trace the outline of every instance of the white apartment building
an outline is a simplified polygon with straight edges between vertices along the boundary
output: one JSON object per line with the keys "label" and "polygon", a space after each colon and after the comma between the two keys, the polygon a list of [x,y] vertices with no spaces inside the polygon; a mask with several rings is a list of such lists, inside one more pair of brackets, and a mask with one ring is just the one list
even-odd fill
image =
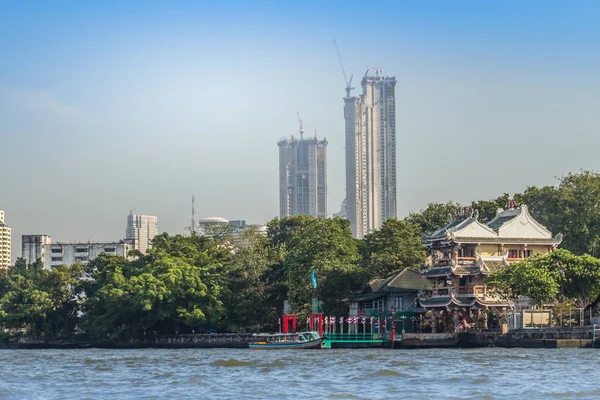
{"label": "white apartment building", "polygon": [[92,260],[103,253],[110,255],[116,255],[126,257],[129,250],[133,249],[132,244],[126,240],[117,242],[94,242],[62,243],[60,242],[44,245],[44,268],[50,268],[62,265],[71,265],[78,261],[85,264]]}
{"label": "white apartment building", "polygon": [[125,240],[117,242],[52,242],[51,237],[47,235],[22,235],[22,257],[30,264],[41,258],[45,269],[49,269],[62,265],[70,265],[74,264],[78,261],[85,264],[92,260],[103,253],[125,257],[133,247],[131,243]]}
{"label": "white apartment building", "polygon": [[5,224],[5,215],[4,210],[0,210],[0,269],[5,268],[9,268],[11,265],[11,228]]}
{"label": "white apartment building", "polygon": [[364,76],[362,82],[363,94],[355,97],[348,96],[344,99],[346,166],[346,210],[353,236],[359,239],[380,228],[386,219],[396,217],[396,140],[395,117],[395,77],[378,76],[381,70],[377,70],[377,76]]}
{"label": "white apartment building", "polygon": [[127,218],[126,240],[134,242],[134,249],[138,250],[142,253],[146,253],[151,247],[151,240],[159,233],[157,223],[157,216],[141,215],[130,212]]}
{"label": "white apartment building", "polygon": [[51,237],[47,235],[22,235],[22,239],[21,242],[22,246],[21,251],[21,257],[25,259],[28,264],[32,264],[39,259],[44,260],[44,257],[47,247],[46,245],[50,245],[52,241]]}

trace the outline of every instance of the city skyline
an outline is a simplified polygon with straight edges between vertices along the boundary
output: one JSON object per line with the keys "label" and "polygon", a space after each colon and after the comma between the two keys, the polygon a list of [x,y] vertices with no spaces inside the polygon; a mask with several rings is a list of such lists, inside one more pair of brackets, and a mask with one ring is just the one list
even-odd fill
{"label": "city skyline", "polygon": [[198,216],[218,215],[262,224],[278,215],[278,160],[272,144],[285,132],[296,131],[296,111],[301,109],[306,130],[328,138],[328,210],[335,213],[345,197],[345,167],[343,101],[345,84],[332,41],[336,38],[347,72],[359,76],[367,65],[376,65],[398,80],[396,98],[397,127],[398,217],[402,217],[435,201],[467,202],[522,191],[529,185],[555,184],[555,177],[582,169],[599,169],[595,150],[600,144],[594,106],[600,102],[600,56],[596,50],[598,3],[581,1],[575,5],[552,1],[486,3],[461,1],[462,7],[440,1],[413,3],[380,2],[378,7],[362,7],[358,1],[345,7],[309,2],[293,5],[256,2],[249,6],[239,2],[208,4],[181,1],[167,4],[90,4],[74,2],[60,9],[52,3],[6,2],[0,14],[0,47],[9,57],[0,66],[0,209],[5,210],[12,233],[13,261],[23,234],[49,233],[58,240],[113,240],[123,235],[123,217],[129,205],[161,218],[161,232],[184,233],[190,216],[189,196],[196,192]]}

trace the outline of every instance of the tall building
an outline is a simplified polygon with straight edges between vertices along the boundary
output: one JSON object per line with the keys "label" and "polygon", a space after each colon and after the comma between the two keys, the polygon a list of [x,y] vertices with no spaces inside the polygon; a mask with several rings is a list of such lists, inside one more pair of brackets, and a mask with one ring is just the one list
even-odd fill
{"label": "tall building", "polygon": [[327,144],[326,139],[320,140],[315,138],[304,139],[301,134],[300,140],[293,137],[278,141],[279,152],[280,200],[280,217],[291,216],[299,214],[305,214],[325,218],[327,214],[326,154]]}
{"label": "tall building", "polygon": [[377,76],[365,75],[362,80],[363,93],[359,96],[348,96],[344,98],[345,137],[346,147],[346,195],[347,217],[350,221],[351,231],[356,238],[361,238],[379,228],[386,219],[397,217],[396,182],[396,139],[395,116],[395,91],[396,81],[395,77],[380,76],[381,70],[377,70]]}
{"label": "tall building", "polygon": [[24,258],[27,263],[32,264],[39,259],[44,260],[45,253],[47,248],[44,246],[51,244],[52,240],[50,236],[46,235],[22,235],[22,239],[21,242],[22,246],[21,251],[21,257]]}
{"label": "tall building", "polygon": [[142,215],[134,214],[132,210],[127,218],[126,239],[134,242],[134,249],[138,250],[143,253],[146,253],[149,248],[151,248],[151,240],[159,233],[157,223],[157,217],[155,216]]}
{"label": "tall building", "polygon": [[11,228],[5,224],[5,215],[3,210],[0,210],[0,269],[10,267],[11,263]]}

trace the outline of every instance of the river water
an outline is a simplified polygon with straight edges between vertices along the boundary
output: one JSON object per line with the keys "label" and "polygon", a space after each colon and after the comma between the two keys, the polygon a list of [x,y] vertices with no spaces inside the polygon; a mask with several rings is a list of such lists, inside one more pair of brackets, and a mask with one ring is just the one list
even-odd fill
{"label": "river water", "polygon": [[370,349],[359,350],[253,351],[246,349],[164,349],[120,350],[91,349],[81,350],[0,350],[0,399],[120,399],[143,398],[204,399],[301,399],[314,398],[351,399],[408,398],[492,399],[600,398],[600,351],[592,349],[511,349],[488,348],[467,350],[449,349],[403,350]]}

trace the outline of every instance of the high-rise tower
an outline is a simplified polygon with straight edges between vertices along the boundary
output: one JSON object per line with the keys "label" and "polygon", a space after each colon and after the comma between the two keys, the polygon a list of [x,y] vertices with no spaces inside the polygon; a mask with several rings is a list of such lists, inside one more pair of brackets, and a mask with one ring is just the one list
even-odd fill
{"label": "high-rise tower", "polygon": [[132,210],[127,218],[126,240],[134,240],[134,249],[138,250],[144,254],[151,246],[151,241],[158,233],[157,216],[141,215],[134,214]]}
{"label": "high-rise tower", "polygon": [[326,139],[320,140],[313,138],[305,139],[301,136],[300,140],[293,138],[278,141],[279,153],[280,200],[280,217],[291,216],[299,214],[305,214],[325,218],[327,214],[326,205],[327,201],[326,166],[326,153],[327,143]]}
{"label": "high-rise tower", "polygon": [[0,209],[0,269],[6,268],[10,267],[11,263],[11,228],[6,225],[4,219],[4,211]]}
{"label": "high-rise tower", "polygon": [[344,108],[346,151],[346,191],[347,213],[353,235],[359,239],[379,228],[386,219],[396,217],[397,213],[396,186],[396,151],[395,106],[395,77],[380,76],[382,70],[376,69],[377,74],[373,76],[365,75],[362,80],[363,93],[357,97],[344,97]]}

